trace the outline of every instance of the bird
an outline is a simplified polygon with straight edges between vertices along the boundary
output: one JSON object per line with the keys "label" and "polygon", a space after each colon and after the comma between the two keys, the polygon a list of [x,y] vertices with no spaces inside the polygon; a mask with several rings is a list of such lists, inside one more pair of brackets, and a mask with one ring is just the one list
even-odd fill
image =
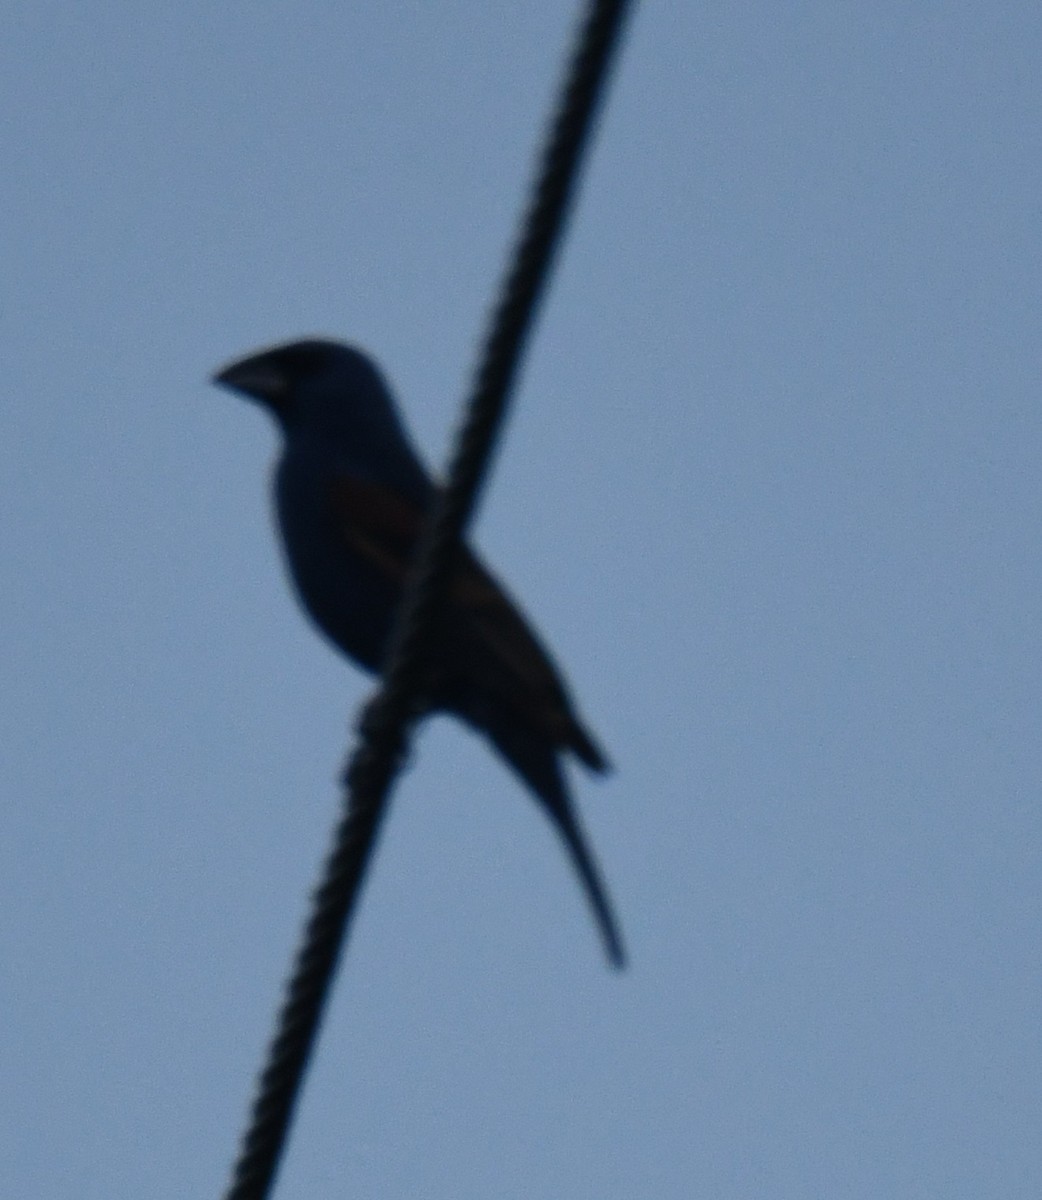
{"label": "bird", "polygon": [[[301,605],[321,633],[348,658],[370,673],[380,673],[422,523],[436,496],[437,485],[412,444],[384,375],[365,352],[332,339],[308,338],[269,347],[225,364],[211,381],[260,404],[274,418],[282,439],[274,474],[275,509],[286,565]],[[467,544],[460,547],[438,640],[431,652],[432,666],[425,710],[447,712],[483,734],[536,797],[559,834],[582,883],[611,965],[621,969],[625,961],[622,936],[598,863],[588,847],[562,771],[562,759],[570,754],[596,774],[610,770],[607,757],[579,718],[557,666],[515,602]]]}

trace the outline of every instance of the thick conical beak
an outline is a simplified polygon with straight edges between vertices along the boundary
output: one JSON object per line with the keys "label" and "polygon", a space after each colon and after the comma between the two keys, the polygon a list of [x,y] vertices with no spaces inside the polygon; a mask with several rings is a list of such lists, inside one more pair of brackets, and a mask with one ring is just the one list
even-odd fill
{"label": "thick conical beak", "polygon": [[277,410],[285,404],[290,386],[285,371],[278,366],[267,353],[235,361],[224,366],[212,376],[213,382],[245,395]]}

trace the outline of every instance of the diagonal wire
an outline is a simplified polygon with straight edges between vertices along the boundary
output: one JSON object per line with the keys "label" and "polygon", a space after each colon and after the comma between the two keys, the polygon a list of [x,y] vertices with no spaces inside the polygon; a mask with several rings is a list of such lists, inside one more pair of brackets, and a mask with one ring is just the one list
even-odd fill
{"label": "diagonal wire", "polygon": [[421,536],[416,565],[395,629],[381,688],[362,716],[360,742],[344,774],[348,794],[294,965],[225,1200],[264,1200],[270,1193],[346,932],[387,805],[390,787],[407,750],[410,733],[421,714],[428,657],[463,531],[474,509],[509,401],[509,395],[573,196],[581,158],[627,8],[625,0],[592,0],[579,33],[564,92],[543,153],[537,182],[490,327],[445,486]]}

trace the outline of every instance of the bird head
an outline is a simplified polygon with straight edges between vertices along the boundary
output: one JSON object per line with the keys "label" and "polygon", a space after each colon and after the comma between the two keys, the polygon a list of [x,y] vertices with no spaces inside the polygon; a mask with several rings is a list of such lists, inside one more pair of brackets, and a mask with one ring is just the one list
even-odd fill
{"label": "bird head", "polygon": [[313,338],[282,344],[233,361],[214,373],[212,381],[262,404],[287,429],[304,418],[310,392],[331,393],[343,396],[350,391],[354,376],[375,376],[375,370],[367,358],[356,350],[331,340]]}
{"label": "bird head", "polygon": [[231,362],[214,374],[213,381],[261,404],[272,414],[286,435],[287,444],[334,456],[343,469],[366,475],[381,474],[414,494],[425,493],[430,484],[403,428],[387,384],[371,359],[359,350],[332,340],[313,338],[282,344]]}

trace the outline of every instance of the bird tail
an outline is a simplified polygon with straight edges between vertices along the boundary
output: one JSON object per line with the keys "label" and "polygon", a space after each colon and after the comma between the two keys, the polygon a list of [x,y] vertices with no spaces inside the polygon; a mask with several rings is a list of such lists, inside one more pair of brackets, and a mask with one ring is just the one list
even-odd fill
{"label": "bird tail", "polygon": [[582,726],[579,721],[573,718],[569,734],[568,748],[572,750],[581,761],[591,770],[598,773],[606,773],[612,770],[611,764],[602,750],[587,729]]}
{"label": "bird tail", "polygon": [[[612,965],[620,970],[625,964],[625,955],[620,930],[599,868],[587,844],[567,791],[556,747],[540,738],[517,728],[491,728],[486,730],[498,750],[524,779],[542,803],[560,835],[582,883],[602,937],[607,955]],[[587,741],[589,753],[580,755],[594,769],[605,770],[608,763],[577,724],[577,730]]]}

